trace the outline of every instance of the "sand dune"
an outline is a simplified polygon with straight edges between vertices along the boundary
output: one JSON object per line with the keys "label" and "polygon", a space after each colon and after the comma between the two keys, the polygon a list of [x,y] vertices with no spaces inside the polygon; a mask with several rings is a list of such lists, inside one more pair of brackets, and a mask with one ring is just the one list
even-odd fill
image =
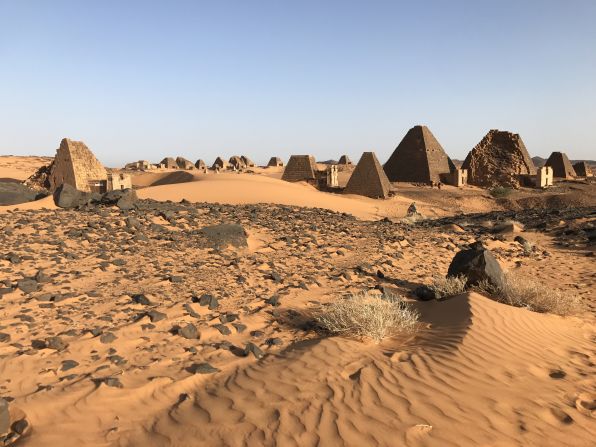
{"label": "sand dune", "polygon": [[224,203],[228,204],[269,203],[287,205],[323,208],[339,212],[345,212],[364,219],[370,219],[391,216],[404,215],[411,201],[397,197],[389,201],[381,201],[359,196],[349,196],[322,192],[305,183],[291,183],[264,176],[243,174],[226,174],[209,175],[197,177],[196,181],[189,183],[164,185],[145,188],[138,191],[139,197],[163,201],[164,200],[178,201],[185,199],[194,202]]}

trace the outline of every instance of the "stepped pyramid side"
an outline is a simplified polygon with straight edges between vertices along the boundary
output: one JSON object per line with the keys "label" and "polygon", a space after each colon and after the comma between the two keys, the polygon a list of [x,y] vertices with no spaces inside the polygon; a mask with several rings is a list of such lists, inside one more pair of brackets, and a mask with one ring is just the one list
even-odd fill
{"label": "stepped pyramid side", "polygon": [[310,155],[292,155],[290,158],[282,176],[282,180],[289,181],[301,181],[316,180],[316,170],[317,172],[316,163],[314,157]]}
{"label": "stepped pyramid side", "polygon": [[426,183],[441,181],[441,176],[448,174],[453,171],[455,167],[432,132],[425,126],[416,125],[409,130],[385,164],[383,169],[390,181],[396,181]]}

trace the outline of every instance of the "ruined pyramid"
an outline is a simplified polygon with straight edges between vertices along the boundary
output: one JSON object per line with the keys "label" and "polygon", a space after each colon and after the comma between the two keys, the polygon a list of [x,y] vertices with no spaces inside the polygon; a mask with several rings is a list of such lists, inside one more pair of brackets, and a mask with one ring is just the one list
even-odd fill
{"label": "ruined pyramid", "polygon": [[519,174],[536,175],[536,168],[519,134],[492,129],[487,134],[468,154],[461,168],[468,170],[468,183],[474,185],[485,187],[503,186],[516,188],[520,186]]}
{"label": "ruined pyramid", "polygon": [[360,159],[345,188],[344,193],[361,195],[373,198],[387,198],[391,187],[390,183],[374,152],[364,152]]}
{"label": "ruined pyramid", "polygon": [[456,168],[430,130],[425,126],[417,125],[410,129],[399,144],[384,166],[384,170],[390,181],[395,181],[424,183],[437,182],[441,181],[441,175],[448,174]]}

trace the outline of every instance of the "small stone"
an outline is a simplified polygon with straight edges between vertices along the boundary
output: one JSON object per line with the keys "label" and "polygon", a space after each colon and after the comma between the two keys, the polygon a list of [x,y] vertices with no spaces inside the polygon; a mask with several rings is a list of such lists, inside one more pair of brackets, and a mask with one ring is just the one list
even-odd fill
{"label": "small stone", "polygon": [[110,332],[109,332],[102,334],[100,337],[100,342],[106,344],[107,344],[111,343],[117,339],[117,336]]}
{"label": "small stone", "polygon": [[62,362],[61,371],[67,371],[76,367],[80,364],[74,360],[65,360],[63,361]]}
{"label": "small stone", "polygon": [[150,305],[153,303],[143,294],[134,294],[136,295],[132,295],[132,299],[135,303],[143,305]]}
{"label": "small stone", "polygon": [[246,344],[245,349],[244,351],[246,356],[247,356],[252,353],[253,354],[255,358],[260,359],[264,356],[264,352],[257,346],[254,343],[250,342]]}
{"label": "small stone", "polygon": [[160,312],[156,310],[151,310],[146,313],[152,323],[157,322],[163,320],[167,318],[167,314]]}
{"label": "small stone", "polygon": [[220,369],[214,367],[208,363],[204,362],[202,363],[195,363],[191,365],[191,366],[187,368],[188,371],[193,374],[212,374],[220,371]]}
{"label": "small stone", "polygon": [[197,328],[192,324],[190,323],[185,326],[177,329],[177,334],[187,339],[197,339],[199,335]]}

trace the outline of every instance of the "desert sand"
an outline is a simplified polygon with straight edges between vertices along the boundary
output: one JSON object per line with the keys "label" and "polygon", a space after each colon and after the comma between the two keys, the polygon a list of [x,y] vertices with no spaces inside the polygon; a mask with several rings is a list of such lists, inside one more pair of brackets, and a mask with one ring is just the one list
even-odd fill
{"label": "desert sand", "polygon": [[[0,335],[0,388],[0,396],[10,399],[11,410],[24,413],[30,429],[18,444],[26,446],[366,446],[529,446],[591,446],[596,436],[595,261],[593,243],[584,236],[594,222],[595,208],[525,209],[510,211],[479,188],[433,190],[400,185],[397,197],[379,200],[321,192],[306,184],[281,182],[278,169],[247,174],[144,173],[134,179],[140,201],[136,210],[101,207],[84,210],[56,209],[52,197],[0,209]],[[565,317],[509,306],[472,291],[440,301],[415,301],[411,289],[445,274],[455,252],[475,240],[483,240],[504,267],[581,298],[582,311]],[[399,293],[420,313],[420,328],[414,335],[385,338],[381,343],[323,334],[312,326],[311,313],[332,301],[363,291]],[[213,247],[198,230],[222,222],[239,222],[248,233],[247,247]],[[423,215],[433,218],[414,223],[403,218],[413,200]],[[2,176],[23,179],[26,171],[4,163]],[[511,232],[496,231],[497,224],[513,220],[519,223]],[[513,238],[520,234],[537,248],[529,253]]]}

